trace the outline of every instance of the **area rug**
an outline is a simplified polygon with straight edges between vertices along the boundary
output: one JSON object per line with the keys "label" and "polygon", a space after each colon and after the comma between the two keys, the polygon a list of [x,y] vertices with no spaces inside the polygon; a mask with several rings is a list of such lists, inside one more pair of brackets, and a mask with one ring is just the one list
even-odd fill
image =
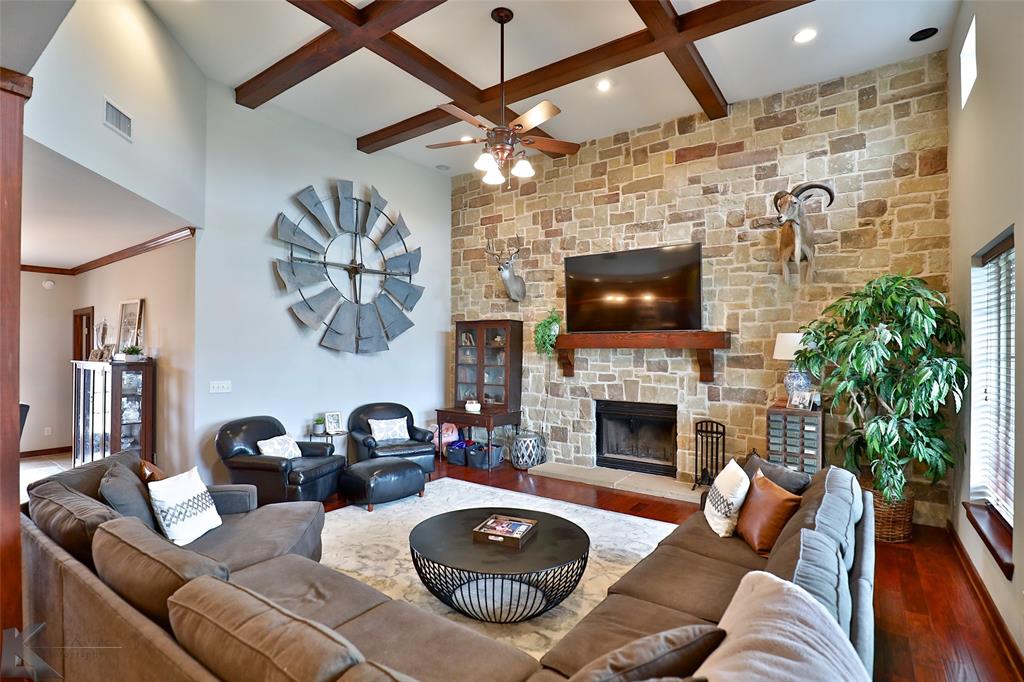
{"label": "area rug", "polygon": [[[448,478],[442,478],[427,484],[426,495],[375,506],[373,513],[355,505],[328,512],[323,533],[323,564],[354,577],[396,599],[401,599],[465,625],[492,638],[512,645],[539,659],[567,632],[605,597],[608,587],[655,548],[676,525]],[[497,506],[539,510],[567,518],[582,527],[591,538],[591,549],[587,567],[579,586],[566,600],[541,616],[519,624],[489,624],[470,619],[444,605],[423,586],[412,564],[408,542],[409,533],[415,525],[429,517],[451,510],[488,506]]]}

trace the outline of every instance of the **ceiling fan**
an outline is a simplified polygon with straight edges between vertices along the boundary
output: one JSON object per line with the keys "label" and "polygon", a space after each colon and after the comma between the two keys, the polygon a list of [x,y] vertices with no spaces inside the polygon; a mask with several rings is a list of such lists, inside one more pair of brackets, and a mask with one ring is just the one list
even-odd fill
{"label": "ceiling fan", "polygon": [[475,168],[485,172],[483,182],[497,185],[503,183],[506,177],[502,170],[506,163],[512,165],[508,172],[518,177],[532,177],[535,171],[526,156],[526,148],[533,148],[541,151],[565,154],[574,154],[580,149],[580,144],[563,141],[541,136],[530,136],[524,134],[560,113],[560,109],[550,101],[544,100],[513,120],[505,123],[504,28],[513,19],[513,12],[507,8],[497,7],[491,13],[491,18],[501,26],[500,43],[500,97],[501,125],[489,127],[478,118],[453,104],[443,104],[437,107],[485,132],[485,137],[465,137],[456,141],[426,145],[429,150],[463,145],[484,143],[483,152],[474,164]]}

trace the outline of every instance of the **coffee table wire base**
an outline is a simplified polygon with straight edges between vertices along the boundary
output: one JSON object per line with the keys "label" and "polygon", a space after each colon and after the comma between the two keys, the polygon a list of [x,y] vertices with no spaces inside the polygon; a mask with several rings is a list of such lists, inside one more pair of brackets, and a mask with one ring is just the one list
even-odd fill
{"label": "coffee table wire base", "polygon": [[422,582],[442,602],[463,614],[480,621],[495,623],[515,623],[533,618],[549,610],[564,600],[577,586],[586,568],[588,554],[560,566],[537,572],[521,574],[489,574],[452,568],[432,561],[413,549],[412,560]]}

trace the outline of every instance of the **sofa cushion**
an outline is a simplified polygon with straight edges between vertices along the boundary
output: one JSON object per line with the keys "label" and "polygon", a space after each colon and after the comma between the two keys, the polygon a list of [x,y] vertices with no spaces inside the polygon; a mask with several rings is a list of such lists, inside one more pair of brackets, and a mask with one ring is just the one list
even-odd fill
{"label": "sofa cushion", "polygon": [[336,682],[418,682],[414,679],[387,667],[371,661],[367,661],[349,668]]}
{"label": "sofa cushion", "polygon": [[292,485],[303,485],[309,482],[343,469],[347,463],[345,457],[334,455],[321,457],[313,456],[305,456],[293,461],[288,474],[288,483]]}
{"label": "sofa cushion", "polygon": [[608,589],[609,593],[626,595],[688,613],[701,619],[714,623],[720,619],[742,577],[750,571],[746,568],[671,546],[660,546]]}
{"label": "sofa cushion", "polygon": [[387,596],[371,587],[351,577],[304,557],[293,554],[285,554],[253,565],[233,573],[230,581],[265,596],[281,606],[300,616],[334,628],[363,613],[389,600]]}
{"label": "sofa cushion", "polygon": [[434,453],[433,444],[412,440],[393,440],[381,442],[374,448],[374,455],[377,457],[399,457],[427,453]]}
{"label": "sofa cushion", "polygon": [[362,662],[364,658],[357,648],[342,636],[327,627],[298,616],[262,596],[245,588],[205,575],[190,582],[180,589],[168,600],[170,621],[175,638],[191,654],[218,677],[228,682],[259,680],[266,682],[333,682],[347,669]]}
{"label": "sofa cushion", "polygon": [[815,476],[802,497],[800,508],[790,519],[783,528],[776,542],[776,548],[798,533],[801,528],[809,528],[829,535],[840,545],[847,570],[852,567],[856,551],[855,531],[858,507],[863,514],[863,500],[857,506],[851,491],[851,485],[858,485],[850,473],[836,467],[830,467]]}
{"label": "sofa cushion", "polygon": [[811,475],[803,472],[799,472],[782,465],[763,460],[758,454],[750,454],[744,464],[743,468],[748,477],[752,480],[758,469],[772,482],[789,492],[798,495],[802,494],[811,481]]}
{"label": "sofa cushion", "polygon": [[569,682],[639,682],[656,678],[679,677],[692,674],[722,640],[725,635],[724,631],[711,625],[689,625],[649,635],[633,641],[597,659],[572,676]]}
{"label": "sofa cushion", "polygon": [[768,559],[758,555],[743,539],[737,536],[721,538],[710,528],[703,514],[694,513],[659,543],[673,546],[753,570],[763,569]]}
{"label": "sofa cushion", "polygon": [[621,594],[609,594],[600,604],[591,611],[545,654],[541,661],[544,666],[555,670],[566,677],[571,676],[595,659],[637,639],[666,630],[689,625],[708,624],[708,622],[690,614]]}
{"label": "sofa cushion", "polygon": [[96,500],[102,501],[99,491],[100,482],[108,469],[118,463],[125,465],[131,471],[139,471],[140,458],[137,451],[125,451],[88,463],[61,472],[32,483],[27,486],[28,491],[49,482],[56,481],[66,486]]}
{"label": "sofa cushion", "polygon": [[271,558],[291,553],[318,560],[321,554],[321,533],[324,522],[323,505],[318,502],[288,502],[266,505],[247,513],[223,515],[222,525],[210,531],[186,546],[190,550],[203,554],[227,565],[232,572]]}
{"label": "sofa cushion", "polygon": [[93,564],[91,548],[94,533],[101,524],[112,519],[120,518],[120,514],[105,504],[76,490],[73,490],[54,480],[41,485],[32,487],[29,491],[29,514],[34,523],[50,538],[77,559],[91,568]]}
{"label": "sofa cushion", "polygon": [[519,650],[471,630],[446,618],[429,613],[408,603],[396,600],[384,603],[336,628],[339,633],[358,647],[368,659],[425,682],[522,682],[539,667],[536,660]]}
{"label": "sofa cushion", "polygon": [[796,584],[803,588],[818,600],[838,622],[849,638],[852,607],[850,584],[838,544],[824,533],[802,528],[799,535],[793,536],[774,555],[764,570]]}
{"label": "sofa cushion", "polygon": [[754,477],[739,516],[736,532],[760,556],[767,557],[785,524],[797,510],[801,500],[800,496],[789,492],[773,482],[758,470]]}
{"label": "sofa cushion", "polygon": [[836,622],[820,603],[801,588],[769,573],[757,571],[748,574],[740,584],[730,605],[718,626],[726,631],[726,638],[693,674],[717,682],[747,682],[754,680],[802,681],[807,680],[842,680],[846,682],[866,682],[870,679],[848,638],[844,636]]}
{"label": "sofa cushion", "polygon": [[169,628],[167,599],[190,580],[207,575],[227,580],[229,572],[226,566],[207,557],[177,546],[146,526],[136,517],[127,516],[106,522],[97,529],[93,541],[92,550],[97,573],[100,579],[131,605],[159,624]]}
{"label": "sofa cushion", "polygon": [[101,480],[99,488],[100,495],[107,504],[123,516],[131,516],[137,518],[150,529],[156,530],[156,524],[150,504],[149,494],[145,484],[138,474],[119,463],[115,463],[106,472]]}

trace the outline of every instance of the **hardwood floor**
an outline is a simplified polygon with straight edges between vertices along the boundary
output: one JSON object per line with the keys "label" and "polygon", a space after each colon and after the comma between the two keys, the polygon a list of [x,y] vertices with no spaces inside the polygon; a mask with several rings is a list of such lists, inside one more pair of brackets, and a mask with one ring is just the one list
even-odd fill
{"label": "hardwood floor", "polygon": [[[999,643],[995,624],[990,620],[956,554],[952,539],[945,529],[918,526],[910,544],[876,544],[875,606],[876,624],[875,680],[898,682],[927,682],[941,680],[1001,682],[1021,679]],[[444,476],[678,524],[699,510],[694,504],[531,475],[514,469],[507,463],[490,472],[439,463],[435,478]],[[344,506],[338,499],[325,504],[328,510]]]}

